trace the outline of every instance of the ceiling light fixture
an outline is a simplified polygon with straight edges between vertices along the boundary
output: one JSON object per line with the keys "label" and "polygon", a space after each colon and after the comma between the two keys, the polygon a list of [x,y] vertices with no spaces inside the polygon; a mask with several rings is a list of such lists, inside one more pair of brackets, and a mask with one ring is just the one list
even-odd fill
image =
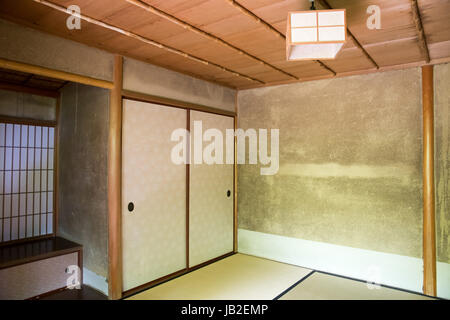
{"label": "ceiling light fixture", "polygon": [[311,11],[288,12],[287,27],[286,48],[287,60],[318,60],[335,59],[336,55],[342,48],[347,38],[346,9],[319,10],[315,10],[314,1],[311,1]]}

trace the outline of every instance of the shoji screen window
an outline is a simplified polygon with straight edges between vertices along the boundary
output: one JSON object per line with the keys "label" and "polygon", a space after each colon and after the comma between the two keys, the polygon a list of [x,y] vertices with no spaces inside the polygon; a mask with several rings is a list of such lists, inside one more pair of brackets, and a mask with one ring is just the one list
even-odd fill
{"label": "shoji screen window", "polygon": [[54,233],[54,181],[55,127],[0,122],[0,239],[2,243],[24,239],[50,235]]}

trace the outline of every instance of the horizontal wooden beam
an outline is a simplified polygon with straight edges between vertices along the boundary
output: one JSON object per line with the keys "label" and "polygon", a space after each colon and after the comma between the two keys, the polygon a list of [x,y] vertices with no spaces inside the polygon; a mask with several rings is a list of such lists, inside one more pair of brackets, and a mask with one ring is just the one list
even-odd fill
{"label": "horizontal wooden beam", "polygon": [[35,88],[29,87],[22,85],[14,84],[3,82],[0,81],[0,89],[4,90],[27,93],[33,95],[44,96],[54,98],[58,98],[60,94],[59,93],[58,91],[46,90]]}
{"label": "horizontal wooden beam", "polygon": [[61,71],[50,69],[43,67],[9,60],[0,58],[0,68],[18,71],[52,78],[84,84],[102,88],[111,89],[113,88],[113,82],[83,76]]}
{"label": "horizontal wooden beam", "polygon": [[285,75],[298,80],[298,77],[283,70],[243,50],[227,42],[221,38],[216,36],[201,29],[165,12],[161,10],[156,7],[138,0],[124,0],[129,3],[147,11],[178,25],[185,29],[200,35],[208,39],[219,43],[235,51],[240,54],[244,55],[257,62]]}
{"label": "horizontal wooden beam", "polygon": [[321,67],[327,70],[333,74],[335,77],[337,74],[333,69],[328,66],[323,62],[319,60],[314,60],[314,62],[318,63]]}
{"label": "horizontal wooden beam", "polygon": [[445,58],[435,59],[431,60],[429,64],[425,63],[425,61],[421,61],[404,64],[389,66],[382,67],[378,68],[365,69],[353,71],[339,73],[334,77],[330,75],[319,76],[315,76],[295,81],[291,80],[283,81],[278,81],[263,85],[255,85],[242,87],[237,90],[244,90],[263,87],[267,87],[288,84],[305,82],[319,80],[338,78],[350,76],[361,75],[383,72],[389,71],[402,70],[412,68],[421,67],[427,65],[434,65],[446,63],[450,63],[450,56]]}
{"label": "horizontal wooden beam", "polygon": [[[24,118],[7,116],[0,115],[0,121],[6,123],[17,124],[28,125],[39,126],[56,127],[58,123],[57,122],[56,120],[41,120],[28,118]],[[14,240],[12,241],[16,242],[18,241]],[[2,245],[5,243],[1,243],[0,245]],[[45,237],[49,235],[44,236]]]}
{"label": "horizontal wooden beam", "polygon": [[[272,25],[261,18],[235,0],[225,0],[227,1],[233,6],[262,26],[277,36],[286,39],[286,36],[275,28]],[[336,72],[321,61],[319,60],[311,60],[317,63],[323,68],[330,72],[334,75],[336,75]],[[298,77],[294,76],[295,77],[298,79]]]}
{"label": "horizontal wooden beam", "polygon": [[159,104],[169,106],[185,109],[189,109],[198,111],[202,111],[226,116],[234,117],[237,112],[224,110],[207,106],[200,105],[182,101],[163,97],[147,94],[126,90],[122,90],[122,98],[127,99],[139,101]]}
{"label": "horizontal wooden beam", "polygon": [[27,77],[21,84],[24,85],[30,81],[34,76],[33,74],[29,74]]}
{"label": "horizontal wooden beam", "polygon": [[[348,34],[355,44],[362,52],[366,57],[377,69],[380,68],[378,64],[375,61],[368,53],[362,45],[353,34],[349,29],[347,26],[347,32]],[[316,0],[323,8],[328,9],[333,9],[327,1],[328,0]]]}
{"label": "horizontal wooden beam", "polygon": [[430,56],[425,34],[423,26],[419,8],[418,5],[417,0],[411,0],[411,6],[414,22],[417,30],[418,36],[418,43],[423,56],[425,61],[428,63],[430,62]]}
{"label": "horizontal wooden beam", "polygon": [[[163,44],[153,40],[123,29],[106,23],[102,21],[86,16],[82,14],[73,14],[77,17],[92,24],[96,25],[101,27],[121,34],[147,44],[152,45],[166,51],[183,57],[202,64],[211,66],[221,70],[246,79],[252,82],[256,82],[264,85],[264,82],[260,80],[243,74],[232,70],[210,61],[194,56],[183,51]],[[67,14],[69,14],[66,8],[57,4],[44,0],[33,0],[33,1]]]}

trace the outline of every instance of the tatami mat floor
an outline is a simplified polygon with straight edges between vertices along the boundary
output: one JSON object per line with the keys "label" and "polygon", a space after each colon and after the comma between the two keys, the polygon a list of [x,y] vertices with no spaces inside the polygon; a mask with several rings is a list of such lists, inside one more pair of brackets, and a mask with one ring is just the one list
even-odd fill
{"label": "tatami mat floor", "polygon": [[426,296],[381,286],[369,285],[365,282],[345,278],[318,272],[314,272],[296,286],[280,297],[280,300],[428,300],[432,298]]}
{"label": "tatami mat floor", "polygon": [[232,300],[249,299],[262,300],[273,299],[286,289],[294,284],[300,279],[309,274],[311,270],[306,269],[295,266],[241,254],[236,254],[170,281],[133,296],[129,299],[160,300]]}
{"label": "tatami mat floor", "polygon": [[410,299],[431,299],[422,295],[384,287],[370,289],[365,282],[358,281],[318,272],[300,267],[242,254],[236,254],[182,276],[129,297],[130,300],[269,300],[273,299],[290,300],[339,299],[345,300],[352,299],[364,300],[383,299],[393,299],[397,300]]}

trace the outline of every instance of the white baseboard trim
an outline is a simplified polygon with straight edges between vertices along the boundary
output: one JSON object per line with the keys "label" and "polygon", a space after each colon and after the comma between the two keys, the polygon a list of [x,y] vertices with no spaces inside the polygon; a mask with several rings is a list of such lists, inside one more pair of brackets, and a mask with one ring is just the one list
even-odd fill
{"label": "white baseboard trim", "polygon": [[107,296],[108,296],[108,285],[107,280],[106,278],[101,276],[86,268],[83,268],[83,284],[85,284],[101,292]]}
{"label": "white baseboard trim", "polygon": [[[238,252],[321,271],[332,273],[365,281],[370,280],[381,284],[422,293],[423,265],[422,259],[411,257],[349,247],[270,234],[251,231],[243,229],[238,229]],[[438,297],[450,298],[450,264],[438,262],[437,266],[438,278]]]}
{"label": "white baseboard trim", "polygon": [[437,261],[437,293],[438,297],[441,297],[446,299],[450,299],[450,264]]}

